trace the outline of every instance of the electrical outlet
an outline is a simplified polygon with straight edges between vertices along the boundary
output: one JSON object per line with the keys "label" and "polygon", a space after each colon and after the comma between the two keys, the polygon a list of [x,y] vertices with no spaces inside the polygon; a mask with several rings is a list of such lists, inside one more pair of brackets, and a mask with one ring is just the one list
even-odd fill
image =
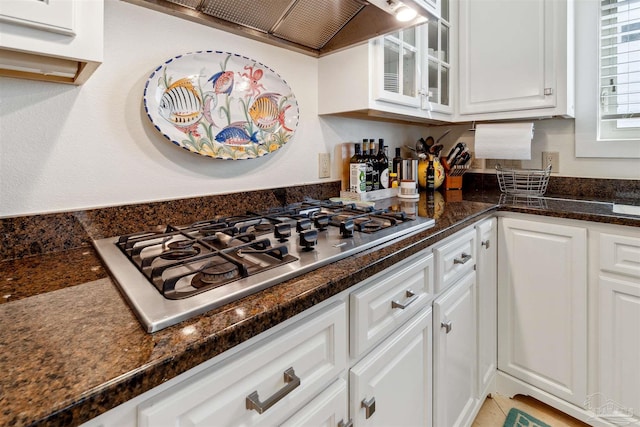
{"label": "electrical outlet", "polygon": [[318,156],[319,175],[318,173],[319,178],[330,178],[331,174],[330,161],[330,153],[319,153]]}
{"label": "electrical outlet", "polygon": [[559,152],[542,152],[542,168],[546,168],[551,163],[551,172],[559,173]]}
{"label": "electrical outlet", "polygon": [[485,159],[477,159],[474,152],[470,152],[471,157],[470,164],[470,168],[473,169],[485,169]]}

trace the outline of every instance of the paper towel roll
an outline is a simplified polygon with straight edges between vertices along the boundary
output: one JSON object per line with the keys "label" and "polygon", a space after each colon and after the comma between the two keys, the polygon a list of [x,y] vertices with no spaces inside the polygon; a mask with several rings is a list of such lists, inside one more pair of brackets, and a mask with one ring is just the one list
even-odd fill
{"label": "paper towel roll", "polygon": [[475,158],[503,159],[514,159],[531,160],[531,143],[533,136],[533,123],[501,123],[499,124],[477,124],[475,135]]}

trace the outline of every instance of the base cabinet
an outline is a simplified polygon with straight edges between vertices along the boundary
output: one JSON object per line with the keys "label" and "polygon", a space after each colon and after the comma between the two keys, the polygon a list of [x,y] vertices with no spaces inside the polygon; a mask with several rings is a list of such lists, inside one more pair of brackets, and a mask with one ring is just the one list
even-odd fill
{"label": "base cabinet", "polygon": [[587,228],[566,225],[547,221],[539,221],[514,218],[500,218],[498,250],[499,255],[498,316],[498,369],[551,394],[581,407],[585,401],[587,388]]}
{"label": "base cabinet", "polygon": [[347,382],[342,378],[337,380],[323,392],[281,425],[283,427],[296,427],[300,426],[311,427],[347,427],[349,422],[348,411],[348,393]]}
{"label": "base cabinet", "polygon": [[434,301],[434,425],[440,427],[470,425],[476,404],[476,303],[476,274],[472,271],[441,296]]}
{"label": "base cabinet", "polygon": [[432,311],[430,307],[423,310],[389,339],[383,342],[351,369],[349,374],[351,415],[355,426],[431,426],[432,415],[431,406],[432,374],[431,370],[432,344]]}
{"label": "base cabinet", "polygon": [[477,312],[478,320],[477,324],[478,334],[478,383],[477,387],[478,397],[482,399],[491,393],[497,367],[497,218],[490,218],[476,226],[477,236]]}
{"label": "base cabinet", "polygon": [[601,418],[619,425],[640,425],[640,233],[636,232],[636,236],[598,233],[600,266],[597,276],[599,323],[599,392],[590,397],[587,403],[588,409],[600,414]]}

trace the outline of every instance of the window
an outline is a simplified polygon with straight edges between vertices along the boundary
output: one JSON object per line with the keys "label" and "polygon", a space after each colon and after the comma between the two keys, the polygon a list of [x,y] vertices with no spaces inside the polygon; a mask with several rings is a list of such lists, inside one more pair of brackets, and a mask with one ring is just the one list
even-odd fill
{"label": "window", "polygon": [[640,129],[640,0],[601,0],[600,9],[600,50],[599,54],[600,70],[600,117],[599,140],[620,140],[629,139],[639,135]]}
{"label": "window", "polygon": [[640,0],[581,0],[575,2],[575,56],[576,60],[575,89],[575,139],[576,157],[613,158],[640,158],[640,62]]}

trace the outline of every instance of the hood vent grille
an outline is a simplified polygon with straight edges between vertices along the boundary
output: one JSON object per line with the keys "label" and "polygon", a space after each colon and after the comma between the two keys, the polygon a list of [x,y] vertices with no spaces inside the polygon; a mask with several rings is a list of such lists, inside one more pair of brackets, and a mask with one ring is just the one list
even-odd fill
{"label": "hood vent grille", "polygon": [[168,2],[192,9],[212,17],[253,29],[282,39],[318,50],[322,48],[347,23],[365,7],[366,3],[359,0],[270,0],[268,7],[259,7],[259,3],[254,0],[167,0]]}

